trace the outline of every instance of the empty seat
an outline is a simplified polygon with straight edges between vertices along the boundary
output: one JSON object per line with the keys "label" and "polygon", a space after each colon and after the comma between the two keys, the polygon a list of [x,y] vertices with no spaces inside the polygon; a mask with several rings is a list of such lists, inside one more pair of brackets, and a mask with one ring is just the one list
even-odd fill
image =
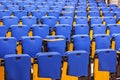
{"label": "empty seat", "polygon": [[60,79],[61,77],[61,72],[62,62],[61,55],[59,53],[55,52],[47,52],[43,53],[37,53],[37,57],[38,67],[39,73],[39,77],[45,78]]}
{"label": "empty seat", "polygon": [[116,68],[117,60],[116,55],[117,57],[116,52],[115,50],[107,49],[99,49],[101,50],[97,50],[96,53],[98,57],[99,63],[99,70],[102,71],[109,71],[111,73],[116,73]]}
{"label": "empty seat", "polygon": [[102,24],[102,18],[98,17],[91,17],[90,22],[91,25],[96,24]]}
{"label": "empty seat", "polygon": [[0,26],[0,37],[6,37],[6,33],[8,32],[8,26],[7,28],[4,24],[3,26]]}
{"label": "empty seat", "polygon": [[100,12],[98,11],[90,11],[89,13],[90,17],[100,17]]}
{"label": "empty seat", "polygon": [[61,12],[62,11],[62,7],[60,6],[52,6],[51,5],[50,10],[57,11]]}
{"label": "empty seat", "polygon": [[59,18],[60,12],[59,11],[55,11],[51,10],[49,11],[48,12],[48,16],[56,16],[54,17]]}
{"label": "empty seat", "polygon": [[62,24],[68,24],[72,26],[73,20],[73,18],[69,16],[61,16],[63,17],[59,17],[59,23]]}
{"label": "empty seat", "polygon": [[38,21],[42,18],[41,17],[46,15],[46,11],[42,10],[33,10],[32,13],[32,15],[36,17]]}
{"label": "empty seat", "polygon": [[45,6],[40,5],[42,6],[38,6],[36,9],[45,11],[46,13],[49,9],[49,6],[47,5],[48,6],[43,5]]}
{"label": "empty seat", "polygon": [[47,24],[51,29],[53,29],[57,22],[57,18],[53,16],[43,16],[41,19],[41,23],[43,24]]}
{"label": "empty seat", "polygon": [[97,24],[91,26],[93,30],[93,34],[95,35],[96,34],[106,34],[107,27],[101,24],[95,25]]}
{"label": "empty seat", "polygon": [[33,5],[24,5],[24,11],[25,9],[28,13],[29,14],[33,11],[31,10],[35,10],[37,8]]}
{"label": "empty seat", "polygon": [[118,36],[117,34],[114,38],[115,42],[115,50],[120,51],[120,34]]}
{"label": "empty seat", "polygon": [[74,17],[74,10],[73,12],[71,11],[67,12],[69,11],[62,11],[61,14],[61,16],[67,16]]}
{"label": "empty seat", "polygon": [[70,38],[71,34],[72,26],[68,24],[59,24],[55,26],[56,35],[63,35],[66,39],[67,40],[70,42]]}
{"label": "empty seat", "polygon": [[87,12],[85,11],[76,11],[76,16],[79,17],[84,17],[82,16],[87,17]]}
{"label": "empty seat", "polygon": [[16,41],[20,41],[22,36],[28,36],[28,32],[30,31],[30,27],[29,27],[26,25],[18,26],[20,25],[12,25],[10,28],[12,37],[14,37],[18,40]]}
{"label": "empty seat", "polygon": [[72,36],[73,41],[72,39],[73,42],[74,48],[74,50],[84,50],[88,52],[89,53],[90,53],[90,49],[91,43],[89,35],[76,35]]}
{"label": "empty seat", "polygon": [[16,54],[16,39],[12,37],[11,38],[1,37],[0,38],[0,58],[3,58],[5,55],[10,54]]}
{"label": "empty seat", "polygon": [[30,27],[35,24],[37,23],[37,21],[36,17],[32,16],[23,16],[22,19],[22,24],[24,25],[28,25],[26,26]]}
{"label": "empty seat", "polygon": [[87,17],[77,17],[76,19],[75,17],[76,24],[88,24],[88,20]]}
{"label": "empty seat", "polygon": [[81,35],[84,34],[88,35],[89,34],[89,30],[90,30],[88,25],[78,24],[77,24],[73,27],[74,33],[74,35],[81,34]]}
{"label": "empty seat", "polygon": [[89,53],[85,51],[81,50],[77,50],[79,51],[75,51],[69,52],[71,51],[67,52],[66,52],[68,59],[68,73],[67,74],[71,76],[84,77],[82,76],[86,77],[88,76],[88,74],[89,70],[88,72],[89,68]]}
{"label": "empty seat", "polygon": [[14,15],[15,16],[17,16],[20,20],[23,16],[27,16],[27,11],[23,10],[15,10],[13,11]]}
{"label": "empty seat", "polygon": [[55,35],[57,36],[48,36],[44,39],[44,43],[45,51],[50,52],[58,52],[62,55],[60,56],[63,56],[65,55],[66,47],[66,40],[64,36],[60,35]]}
{"label": "empty seat", "polygon": [[19,6],[17,5],[7,5],[7,9],[11,11],[15,10],[19,10]]}
{"label": "empty seat", "polygon": [[12,80],[10,79],[15,80],[31,80],[31,63],[30,56],[25,54],[21,55],[14,54],[10,55],[6,55],[4,58],[5,62],[5,73],[7,73],[5,77],[6,80]]}
{"label": "empty seat", "polygon": [[104,20],[106,23],[106,25],[112,24],[116,24],[116,19],[113,17],[105,17]]}
{"label": "empty seat", "polygon": [[49,35],[49,26],[45,24],[37,25],[38,24],[32,26],[33,33],[33,36],[41,36],[39,37],[44,38]]}
{"label": "empty seat", "polygon": [[5,8],[5,6],[4,5],[0,5],[0,10],[4,10]]}
{"label": "empty seat", "polygon": [[42,41],[41,37],[37,36],[29,37],[24,36],[23,38],[22,36],[22,42],[23,54],[28,54],[32,57],[35,57],[36,53],[38,53],[42,51]]}
{"label": "empty seat", "polygon": [[114,12],[105,12],[103,13],[104,17],[114,17]]}
{"label": "empty seat", "polygon": [[3,23],[6,27],[10,27],[12,25],[18,25],[19,21],[18,17],[14,16],[7,16],[3,17]]}
{"label": "empty seat", "polygon": [[103,34],[97,34],[93,36],[95,37],[94,38],[96,43],[96,49],[110,49],[111,44],[111,40],[109,35]]}
{"label": "empty seat", "polygon": [[13,11],[7,10],[0,10],[0,19],[1,19],[5,16],[11,16],[12,12]]}
{"label": "empty seat", "polygon": [[101,9],[103,13],[108,12],[112,11],[111,10],[110,8],[106,7],[102,7]]}

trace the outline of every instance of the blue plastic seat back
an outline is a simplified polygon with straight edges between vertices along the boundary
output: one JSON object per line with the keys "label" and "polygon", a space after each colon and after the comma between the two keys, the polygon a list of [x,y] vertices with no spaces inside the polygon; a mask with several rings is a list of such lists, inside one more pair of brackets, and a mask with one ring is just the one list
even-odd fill
{"label": "blue plastic seat back", "polygon": [[0,37],[6,37],[6,33],[8,32],[8,26],[7,28],[4,24],[3,26],[0,26]]}
{"label": "blue plastic seat back", "polygon": [[105,12],[103,13],[104,17],[114,17],[114,12]]}
{"label": "blue plastic seat back", "polygon": [[104,20],[106,23],[106,25],[111,24],[116,24],[116,19],[113,17],[105,17]]}
{"label": "blue plastic seat back", "polygon": [[24,16],[23,15],[22,20],[23,25],[28,25],[26,26],[30,27],[35,24],[37,23],[37,21],[36,17],[32,16]]}
{"label": "blue plastic seat back", "polygon": [[61,12],[62,11],[62,7],[60,6],[52,6],[51,5],[50,10],[57,11]]}
{"label": "blue plastic seat back", "polygon": [[47,12],[48,11],[50,7],[48,6],[44,6],[46,5],[42,6],[38,6],[38,8],[37,6],[38,10],[43,10]]}
{"label": "blue plastic seat back", "polygon": [[76,14],[78,17],[84,17],[82,16],[87,17],[87,12],[82,12],[84,11],[80,12],[82,11],[77,11]]}
{"label": "blue plastic seat back", "polygon": [[34,15],[39,21],[41,18],[41,17],[46,15],[46,11],[42,10],[36,10],[32,11],[32,13],[33,17]]}
{"label": "blue plastic seat back", "polygon": [[88,24],[88,20],[87,17],[78,17],[74,20],[76,20],[76,24]]}
{"label": "blue plastic seat back", "polygon": [[15,16],[17,16],[20,20],[23,16],[27,16],[27,11],[23,10],[15,10],[13,11]]}
{"label": "blue plastic seat back", "polygon": [[88,35],[89,33],[89,26],[88,25],[76,24],[74,27],[74,33],[75,35],[79,34],[83,35],[81,34],[85,34]]}
{"label": "blue plastic seat back", "polygon": [[118,52],[120,49],[120,35],[116,35],[114,38],[115,42],[115,48]]}
{"label": "blue plastic seat back", "polygon": [[4,1],[6,0],[2,1],[1,0],[1,4],[5,6],[10,5],[12,5],[12,2],[10,1]]}
{"label": "blue plastic seat back", "polygon": [[32,57],[35,57],[36,53],[41,52],[42,48],[42,38],[38,36],[28,37],[24,37],[26,36],[22,37],[22,42],[23,54],[28,54]]}
{"label": "blue plastic seat back", "polygon": [[75,8],[72,6],[64,6],[63,9],[64,10],[62,11],[73,12]]}
{"label": "blue plastic seat back", "polygon": [[120,13],[120,8],[117,8],[112,11],[115,13]]}
{"label": "blue plastic seat back", "polygon": [[4,37],[0,37],[0,58],[3,58],[5,55],[10,54],[16,54],[16,42],[17,42],[15,38],[12,37],[8,38]]}
{"label": "blue plastic seat back", "polygon": [[41,20],[42,24],[46,24],[47,25],[52,29],[53,29],[57,22],[57,18],[53,16],[44,16],[40,19],[43,19]]}
{"label": "blue plastic seat back", "polygon": [[62,62],[61,55],[59,53],[55,52],[47,52],[43,53],[38,53],[37,55],[38,67],[39,73],[39,77],[45,78],[60,79],[61,77],[61,72]]}
{"label": "blue plastic seat back", "polygon": [[102,18],[98,17],[93,17],[90,19],[90,23],[91,25],[96,24],[102,24]]}
{"label": "blue plastic seat back", "polygon": [[20,55],[14,54],[10,55],[6,55],[4,58],[5,62],[5,73],[7,73],[6,76],[6,80],[31,80],[31,63],[30,56],[25,54]]}
{"label": "blue plastic seat back", "polygon": [[4,10],[5,8],[4,4],[3,6],[2,4],[0,7],[0,10]]}
{"label": "blue plastic seat back", "polygon": [[66,11],[62,11],[61,14],[61,16],[67,16],[74,17],[74,11],[68,11],[70,12]]}
{"label": "blue plastic seat back", "polygon": [[107,7],[102,7],[104,8],[101,8],[103,13],[106,12],[110,12],[111,9]]}
{"label": "blue plastic seat back", "polygon": [[68,24],[59,24],[55,26],[56,30],[56,35],[62,35],[67,39],[68,39],[69,42],[70,40],[71,33],[72,27],[72,26]]}
{"label": "blue plastic seat back", "polygon": [[36,36],[41,36],[39,37],[44,38],[49,35],[49,26],[45,24],[40,24],[42,25],[34,25],[32,26],[33,30],[33,35]]}
{"label": "blue plastic seat back", "polygon": [[99,12],[99,8],[97,7],[90,7],[90,11],[95,12]]}
{"label": "blue plastic seat back", "polygon": [[59,18],[60,12],[58,11],[52,11],[54,10],[48,12],[48,16],[56,16],[54,17]]}
{"label": "blue plastic seat back", "polygon": [[85,7],[77,7],[76,10],[79,11],[85,11],[85,13],[87,8]]}
{"label": "blue plastic seat back", "polygon": [[12,25],[18,25],[19,21],[18,17],[12,16],[7,16],[3,17],[3,23],[6,27],[10,27]]}
{"label": "blue plastic seat back", "polygon": [[11,11],[15,10],[19,10],[19,6],[17,5],[7,5],[7,9]]}
{"label": "blue plastic seat back", "polygon": [[76,35],[72,36],[73,40],[74,50],[84,50],[88,52],[89,54],[90,52],[90,47],[91,43],[90,38],[88,35]]}
{"label": "blue plastic seat back", "polygon": [[85,51],[80,50],[80,51],[67,52],[68,62],[68,75],[80,77],[83,76],[88,76],[88,71],[89,67],[88,69],[89,65],[89,53]]}
{"label": "blue plastic seat back", "polygon": [[24,8],[28,13],[33,12],[31,11],[36,9],[37,8],[33,5],[25,5]]}
{"label": "blue plastic seat back", "polygon": [[116,64],[117,62],[116,55],[117,57],[116,52],[115,50],[107,49],[102,49],[104,50],[100,49],[102,50],[97,50],[96,52],[98,56],[99,64],[99,70],[102,71],[109,71],[111,73],[115,73],[116,71]]}
{"label": "blue plastic seat back", "polygon": [[114,24],[112,25],[110,25],[108,26],[110,31],[110,35],[113,36],[115,34],[120,34],[120,25]]}
{"label": "blue plastic seat back", "polygon": [[98,24],[99,25],[94,24],[96,25],[92,25],[93,31],[94,36],[96,34],[106,34],[106,31],[107,27],[101,24],[102,25]]}
{"label": "blue plastic seat back", "polygon": [[[60,35],[55,35],[57,36],[48,36],[44,39],[47,39],[44,41],[48,42],[46,43],[47,45],[48,52],[59,52],[63,57],[65,54],[66,44],[66,40],[64,36]],[[47,40],[48,41],[46,41],[46,40]]]}
{"label": "blue plastic seat back", "polygon": [[18,40],[17,41],[21,40],[21,37],[24,36],[28,36],[29,30],[30,32],[30,27],[29,27],[25,25],[20,26],[18,25],[12,25],[11,27],[11,31],[12,35],[11,33],[12,37],[14,37]]}
{"label": "blue plastic seat back", "polygon": [[0,10],[0,19],[1,19],[5,16],[11,16],[12,12],[9,10]]}
{"label": "blue plastic seat back", "polygon": [[69,16],[62,16],[64,17],[59,17],[59,23],[62,24],[67,24],[72,25],[73,21],[73,18]]}
{"label": "blue plastic seat back", "polygon": [[95,37],[96,47],[96,49],[109,49],[111,44],[110,37],[109,35],[103,34],[97,34],[93,37]]}
{"label": "blue plastic seat back", "polygon": [[100,12],[96,11],[91,11],[90,13],[90,17],[100,17]]}

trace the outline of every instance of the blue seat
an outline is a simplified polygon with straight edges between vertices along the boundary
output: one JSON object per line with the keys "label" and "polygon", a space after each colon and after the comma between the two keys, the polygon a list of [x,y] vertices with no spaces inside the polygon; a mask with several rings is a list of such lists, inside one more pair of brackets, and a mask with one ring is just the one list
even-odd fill
{"label": "blue seat", "polygon": [[117,56],[116,58],[117,54],[116,56],[116,51],[111,49],[99,49],[101,50],[97,50],[96,53],[98,57],[99,63],[99,70],[102,71],[109,71],[111,73],[116,73],[116,72],[117,58],[116,60]]}
{"label": "blue seat", "polygon": [[102,7],[101,9],[103,13],[108,12],[112,11],[111,10],[110,8],[106,7]]}
{"label": "blue seat", "polygon": [[97,7],[90,7],[90,11],[95,12],[99,12],[99,8]]}
{"label": "blue seat", "polygon": [[12,12],[13,11],[7,10],[0,10],[0,19],[1,19],[5,16],[11,16]]}
{"label": "blue seat", "polygon": [[41,18],[41,17],[46,15],[46,11],[42,10],[33,10],[32,13],[32,15],[36,17],[39,22]]}
{"label": "blue seat", "polygon": [[96,11],[91,11],[89,12],[90,16],[91,17],[100,17],[100,12]]}
{"label": "blue seat", "polygon": [[14,16],[7,16],[3,17],[3,23],[6,27],[10,27],[12,25],[18,25],[19,21],[18,17]]}
{"label": "blue seat", "polygon": [[60,56],[63,56],[65,55],[66,47],[66,40],[64,36],[60,35],[55,35],[57,36],[47,36],[44,40],[45,43],[44,44],[46,50],[44,51],[51,52],[58,52],[62,55]]}
{"label": "blue seat", "polygon": [[112,11],[115,13],[120,13],[120,8],[117,8]]}
{"label": "blue seat", "polygon": [[25,10],[28,12],[29,16],[32,11],[33,10],[35,10],[37,8],[33,5],[24,5],[24,10]]}
{"label": "blue seat", "polygon": [[103,34],[97,34],[93,36],[95,37],[94,38],[96,43],[96,49],[110,49],[111,43],[111,41],[109,40],[111,40],[109,35]]}
{"label": "blue seat", "polygon": [[26,26],[30,27],[35,24],[37,23],[37,18],[33,16],[23,16],[22,19],[22,24],[24,25],[28,25]]}
{"label": "blue seat", "polygon": [[98,24],[97,26],[96,24],[91,26],[93,30],[93,33],[94,35],[99,34],[106,34],[107,27],[102,24]]}
{"label": "blue seat", "polygon": [[89,35],[75,35],[73,36],[72,36],[74,48],[74,50],[84,50],[88,52],[89,53],[90,53],[90,49],[91,43]]}
{"label": "blue seat", "polygon": [[111,24],[113,25],[108,25],[108,27],[110,31],[110,36],[113,36],[117,34],[120,34],[120,25],[116,24]]}
{"label": "blue seat", "polygon": [[22,37],[22,42],[23,54],[27,54],[31,56],[31,57],[35,57],[36,53],[43,51],[42,50],[42,38],[38,36],[29,37],[25,36]]}
{"label": "blue seat", "polygon": [[88,25],[77,24],[73,27],[74,33],[74,35],[81,34],[81,35],[84,34],[89,35],[89,30],[90,30]]}
{"label": "blue seat", "polygon": [[8,32],[8,26],[7,28],[4,24],[3,26],[0,26],[0,37],[6,37],[6,33]]}
{"label": "blue seat", "polygon": [[69,52],[71,51],[67,52],[66,52],[68,59],[68,75],[73,76],[81,77],[84,76],[88,76],[89,64],[89,53],[85,51],[81,50],[77,50],[79,51],[75,51]]}
{"label": "blue seat", "polygon": [[19,10],[19,6],[17,5],[7,5],[7,9],[11,11],[15,10]]}
{"label": "blue seat", "polygon": [[120,51],[120,34],[119,34],[115,36],[114,37],[115,45],[115,49],[116,51]]}
{"label": "blue seat", "polygon": [[4,5],[0,5],[0,10],[4,10],[5,8],[5,6]]}
{"label": "blue seat", "polygon": [[70,38],[72,29],[72,26],[68,24],[59,24],[55,26],[56,34],[57,35],[63,35],[66,39],[67,40],[70,42]]}
{"label": "blue seat", "polygon": [[62,11],[62,7],[60,6],[52,6],[51,5],[50,10],[57,11],[61,12]]}
{"label": "blue seat", "polygon": [[105,17],[104,20],[106,23],[106,25],[112,24],[116,24],[116,19],[113,17]]}
{"label": "blue seat", "polygon": [[73,18],[69,16],[61,16],[63,17],[59,17],[59,23],[62,24],[68,24],[72,26],[73,20]]}
{"label": "blue seat", "polygon": [[103,13],[104,17],[114,17],[115,13],[114,15],[114,12],[105,12]]}
{"label": "blue seat", "polygon": [[33,36],[41,36],[39,37],[44,38],[49,35],[49,26],[45,24],[37,25],[38,24],[32,26],[33,32]]}
{"label": "blue seat", "polygon": [[67,12],[69,11],[62,11],[61,14],[61,16],[67,16],[74,17],[74,10],[73,12],[71,11]]}
{"label": "blue seat", "polygon": [[51,29],[53,29],[57,22],[57,18],[53,16],[43,16],[41,19],[41,23],[44,24],[48,25]]}
{"label": "blue seat", "polygon": [[88,18],[86,17],[77,17],[76,19],[75,17],[76,24],[88,24]]}
{"label": "blue seat", "polygon": [[77,7],[76,8],[77,11],[82,11],[86,12],[87,10],[86,9],[88,8],[79,6]]}
{"label": "blue seat", "polygon": [[73,12],[75,8],[72,6],[64,6],[62,10],[66,12]]}
{"label": "blue seat", "polygon": [[31,80],[31,63],[30,56],[25,54],[20,55],[14,54],[10,54],[12,55],[7,55],[4,57],[5,63],[5,73],[7,73],[5,77],[6,80]]}
{"label": "blue seat", "polygon": [[49,10],[49,6],[38,6],[37,8],[38,10],[42,10],[46,12]]}
{"label": "blue seat", "polygon": [[19,41],[20,41],[22,36],[28,36],[29,30],[30,32],[30,27],[29,27],[25,25],[20,26],[18,25],[12,25],[10,28],[11,32],[11,36],[16,38],[18,42]]}
{"label": "blue seat", "polygon": [[60,12],[58,11],[57,11],[52,10],[48,11],[48,16],[56,16],[54,17],[59,18]]}
{"label": "blue seat", "polygon": [[16,43],[16,39],[12,37],[8,38],[4,37],[0,37],[0,58],[3,58],[5,55],[10,54],[16,54],[16,45],[17,47]]}
{"label": "blue seat", "polygon": [[23,16],[27,16],[27,11],[25,10],[15,10],[13,11],[14,15],[15,16],[17,16],[20,20]]}
{"label": "blue seat", "polygon": [[102,24],[103,23],[102,18],[98,17],[91,17],[90,22],[91,25],[98,24]]}
{"label": "blue seat", "polygon": [[38,65],[39,74],[39,77],[45,78],[60,79],[61,77],[61,72],[62,62],[61,55],[59,53],[55,52],[47,52],[43,53],[37,53],[37,57],[36,55],[37,59]]}
{"label": "blue seat", "polygon": [[84,17],[82,16],[87,17],[87,12],[83,11],[85,12],[81,11],[76,11],[76,16],[79,17]]}

